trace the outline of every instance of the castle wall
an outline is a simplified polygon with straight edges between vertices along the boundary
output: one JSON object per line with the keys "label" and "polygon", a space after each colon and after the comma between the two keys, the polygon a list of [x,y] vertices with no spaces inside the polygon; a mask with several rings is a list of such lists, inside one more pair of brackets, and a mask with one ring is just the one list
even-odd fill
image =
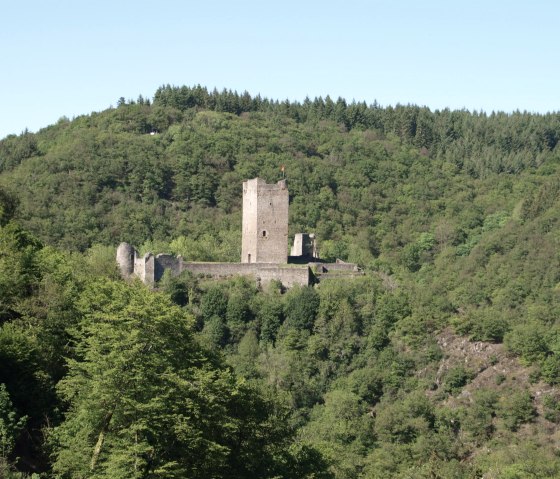
{"label": "castle wall", "polygon": [[259,266],[257,274],[260,279],[261,283],[265,284],[278,279],[282,284],[284,286],[288,288],[295,286],[295,285],[306,286],[311,283],[311,275],[309,267],[307,265],[295,267],[295,266],[272,265],[268,266]]}
{"label": "castle wall", "polygon": [[143,282],[148,285],[154,285],[156,280],[155,276],[155,272],[156,268],[154,255],[148,252],[144,257],[144,275]]}
{"label": "castle wall", "polygon": [[207,276],[218,278],[224,278],[237,275],[254,275],[256,272],[256,264],[240,263],[225,263],[203,262],[184,262],[182,268],[196,275]]}
{"label": "castle wall", "polygon": [[138,277],[144,282],[145,280],[145,257],[142,257],[138,256],[137,252],[135,252],[134,265],[134,274]]}
{"label": "castle wall", "polygon": [[291,249],[290,256],[297,257],[317,258],[317,251],[315,238],[315,234],[301,233],[297,233],[294,237],[293,245]]}
{"label": "castle wall", "polygon": [[253,276],[262,284],[266,284],[273,280],[279,280],[286,287],[291,287],[297,284],[304,286],[310,284],[310,271],[307,265],[299,266],[292,266],[269,264],[241,263],[196,263],[184,262],[181,268],[196,275],[207,276],[214,278],[226,278],[239,275],[246,276]]}
{"label": "castle wall", "polygon": [[[136,276],[147,285],[154,286],[163,276],[166,271],[175,276],[186,270],[198,275],[214,278],[225,278],[239,275],[252,276],[259,282],[264,284],[277,279],[286,287],[310,284],[312,277],[311,271],[308,264],[288,265],[288,218],[289,196],[286,181],[282,180],[274,184],[268,184],[259,177],[243,183],[242,255],[241,263],[206,263],[184,262],[182,258],[166,254],[155,255],[148,253],[141,258],[136,249],[124,242],[117,248],[117,261],[124,277]],[[316,257],[316,252],[314,234],[298,234],[295,241],[294,250],[301,263],[302,257]]]}
{"label": "castle wall", "polygon": [[308,265],[293,265],[265,263],[225,263],[203,262],[184,262],[181,256],[176,257],[169,254],[159,254],[155,256],[151,253],[140,256],[135,248],[126,243],[122,243],[117,250],[117,260],[124,277],[128,278],[133,275],[149,286],[154,286],[156,282],[160,281],[165,271],[169,271],[172,276],[177,276],[183,271],[187,270],[196,275],[214,278],[227,278],[239,275],[254,277],[260,284],[266,284],[273,280],[278,280],[286,287],[291,287],[297,284],[304,286],[310,284],[311,278],[311,273]]}
{"label": "castle wall", "polygon": [[268,184],[260,178],[244,181],[243,188],[242,250],[241,263],[274,263],[283,264],[287,263],[288,251],[288,217],[289,195],[287,188],[286,181],[282,180],[275,184]]}
{"label": "castle wall", "polygon": [[178,276],[182,270],[182,257],[177,257],[172,255],[166,254],[158,254],[155,259],[155,266],[154,277],[155,281],[159,281],[162,277],[165,271],[165,270],[169,270],[172,276]]}

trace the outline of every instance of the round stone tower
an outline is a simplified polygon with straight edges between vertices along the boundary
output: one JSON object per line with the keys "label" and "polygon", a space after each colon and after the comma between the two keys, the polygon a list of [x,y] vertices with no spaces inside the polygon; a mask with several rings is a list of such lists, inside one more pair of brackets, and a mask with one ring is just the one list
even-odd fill
{"label": "round stone tower", "polygon": [[129,244],[125,242],[123,242],[118,246],[116,256],[116,260],[119,266],[122,276],[126,278],[130,277],[134,272],[135,249]]}

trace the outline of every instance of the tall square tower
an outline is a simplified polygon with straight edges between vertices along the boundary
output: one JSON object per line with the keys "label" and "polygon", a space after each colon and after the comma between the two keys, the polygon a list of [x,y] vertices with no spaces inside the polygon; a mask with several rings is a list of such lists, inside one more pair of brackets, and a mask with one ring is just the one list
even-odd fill
{"label": "tall square tower", "polygon": [[288,213],[289,197],[286,180],[279,181],[275,184],[267,184],[264,179],[256,178],[243,182],[242,238],[242,250],[241,263],[273,263],[286,264],[288,257]]}

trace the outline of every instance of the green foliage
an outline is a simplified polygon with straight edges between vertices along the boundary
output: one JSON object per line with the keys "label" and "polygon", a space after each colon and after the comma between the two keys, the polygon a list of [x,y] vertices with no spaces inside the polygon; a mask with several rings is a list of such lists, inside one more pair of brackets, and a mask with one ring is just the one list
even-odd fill
{"label": "green foliage", "polygon": [[237,373],[247,378],[253,378],[258,376],[257,361],[260,351],[257,335],[254,330],[249,329],[241,339],[239,342],[238,347],[237,355],[233,356],[231,360]]}
{"label": "green foliage", "polygon": [[85,252],[85,265],[89,274],[94,276],[105,277],[109,277],[114,279],[118,278],[120,274],[117,267],[115,259],[115,248],[103,245],[95,244]]}
{"label": "green foliage", "polygon": [[408,244],[403,250],[403,263],[408,270],[412,272],[418,271],[423,263],[429,260],[432,249],[435,245],[435,239],[433,234],[429,233],[421,233],[416,242]]}
{"label": "green foliage", "polygon": [[474,396],[474,403],[466,412],[465,416],[462,421],[461,426],[471,439],[477,444],[482,444],[490,438],[495,430],[494,419],[496,415],[496,411],[498,404],[498,396],[493,390],[478,390]]}
{"label": "green foliage", "polygon": [[560,356],[557,354],[552,354],[545,359],[542,365],[541,372],[541,376],[543,380],[552,385],[556,385],[560,384]]}
{"label": "green foliage", "polygon": [[517,326],[506,336],[504,341],[507,348],[511,351],[517,354],[528,363],[543,360],[549,351],[545,337],[546,332],[543,326],[536,324],[522,324]]}
{"label": "green foliage", "polygon": [[42,419],[40,415],[49,413],[49,406],[53,401],[53,382],[47,373],[36,334],[29,334],[30,328],[24,327],[16,322],[4,323],[0,329],[0,376],[5,384],[9,388],[11,400],[19,411],[36,419]]}
{"label": "green foliage", "polygon": [[557,456],[539,443],[529,439],[521,440],[516,444],[510,444],[506,447],[492,450],[487,452],[477,460],[479,467],[490,475],[500,479],[520,479],[528,477],[533,477],[539,479],[543,479],[555,477],[560,473],[560,462]]}
{"label": "green foliage", "polygon": [[318,293],[311,287],[294,287],[287,293],[284,307],[285,323],[286,327],[301,330],[310,330],[312,328],[319,308],[320,300]]}
{"label": "green foliage", "polygon": [[545,395],[543,398],[544,418],[551,422],[556,423],[556,424],[560,423],[560,401],[555,397],[551,395]]}
{"label": "green foliage", "polygon": [[376,419],[375,426],[375,431],[378,438],[384,442],[399,443],[410,443],[429,431],[434,425],[435,418],[434,413],[433,406],[427,398],[421,393],[416,393],[406,397],[403,401],[388,403],[381,403]]}
{"label": "green foliage", "polygon": [[528,391],[516,391],[502,398],[500,406],[500,416],[503,418],[504,424],[510,431],[515,431],[523,424],[530,421],[535,417],[536,413],[533,403],[533,399]]}
{"label": "green foliage", "polygon": [[226,344],[229,336],[229,332],[222,318],[213,315],[211,318],[205,321],[203,329],[201,333],[201,343],[210,349],[217,351]]}
{"label": "green foliage", "polygon": [[331,469],[337,478],[347,478],[356,477],[363,465],[363,453],[372,440],[373,421],[364,404],[357,395],[347,391],[339,390],[332,390],[324,396],[324,404],[315,406],[311,412],[311,417],[307,426],[303,429],[301,434],[303,438],[316,446],[332,465]]}
{"label": "green foliage", "polygon": [[386,327],[391,330],[397,322],[405,318],[411,314],[411,310],[408,298],[402,290],[398,290],[392,293],[383,295],[377,302],[375,308],[375,319],[377,323]]}
{"label": "green foliage", "polygon": [[224,318],[226,314],[228,303],[228,299],[227,294],[221,286],[211,286],[205,294],[203,295],[200,306],[201,313],[204,319],[207,320],[215,316],[222,318]]}
{"label": "green foliage", "polygon": [[25,417],[18,418],[7,390],[5,384],[0,383],[0,472],[5,465],[6,465],[14,447],[17,438],[27,418]]}
{"label": "green foliage", "polygon": [[267,343],[274,343],[279,329],[283,320],[283,305],[279,299],[274,298],[266,300],[263,304],[259,305],[257,316],[261,331],[261,340]]}
{"label": "green foliage", "polygon": [[39,242],[15,223],[9,223],[4,226],[0,226],[0,322],[17,316],[17,302],[31,293],[38,280],[39,274],[37,266],[36,252],[41,248]]}
{"label": "green foliage", "polygon": [[[79,477],[304,477],[425,478],[526,477],[556,477],[559,465],[544,420],[557,421],[557,405],[551,400],[543,404],[543,417],[535,416],[530,394],[539,378],[556,388],[559,381],[560,256],[558,114],[490,114],[422,108],[412,105],[383,108],[329,97],[281,102],[225,90],[162,86],[152,99],[120,100],[117,107],[0,141],[0,376],[9,394],[0,417],[27,417],[21,433],[10,433],[13,455],[22,455],[15,467],[49,474],[54,460],[56,474]],[[113,246],[125,240],[142,249],[179,254],[187,261],[237,261],[240,257],[241,181],[256,176],[275,182],[285,164],[290,193],[290,237],[303,230],[317,233],[321,257],[358,262],[367,275],[349,280],[325,280],[315,287],[284,290],[277,283],[260,292],[252,282],[238,279],[216,283],[187,275],[162,278],[157,293],[117,282]],[[529,392],[507,371],[487,369],[481,378],[487,389],[456,394],[470,381],[469,363],[448,355],[450,327],[471,340],[505,344],[507,351],[531,370]],[[441,388],[456,397],[431,391],[440,376],[443,357],[451,364]],[[532,426],[520,426],[535,420],[534,443],[525,439]]]}
{"label": "green foliage", "polygon": [[468,335],[472,340],[479,341],[486,341],[498,343],[502,341],[510,326],[506,318],[498,311],[490,308],[486,309],[470,311],[467,316],[456,317],[453,321],[454,329],[461,334]]}
{"label": "green foliage", "polygon": [[198,279],[193,276],[189,271],[184,271],[178,276],[171,275],[169,271],[165,271],[163,276],[159,282],[158,286],[166,292],[170,297],[172,301],[180,306],[185,306],[191,303],[199,294],[199,284]]}
{"label": "green foliage", "polygon": [[461,390],[463,386],[467,384],[472,377],[472,373],[466,369],[462,366],[456,366],[448,371],[445,376],[445,378],[443,386],[443,390],[448,393],[455,394]]}
{"label": "green foliage", "polygon": [[227,324],[232,336],[233,340],[237,342],[244,336],[247,330],[248,324],[251,321],[252,317],[248,299],[241,294],[231,294],[228,299],[226,311],[226,318]]}
{"label": "green foliage", "polygon": [[55,456],[54,470],[61,476],[122,477],[215,477],[274,477],[284,467],[289,471],[291,457],[283,450],[290,433],[271,414],[270,406],[265,399],[236,379],[232,373],[205,355],[193,339],[192,328],[194,321],[162,295],[152,293],[139,285],[127,285],[105,281],[96,283],[83,294],[81,301],[84,317],[77,334],[78,357],[69,361],[69,373],[59,384],[59,391],[70,405],[64,422],[54,430],[53,441]]}
{"label": "green foliage", "polygon": [[17,208],[19,202],[17,196],[7,191],[0,187],[0,227],[5,226],[10,220],[14,218]]}

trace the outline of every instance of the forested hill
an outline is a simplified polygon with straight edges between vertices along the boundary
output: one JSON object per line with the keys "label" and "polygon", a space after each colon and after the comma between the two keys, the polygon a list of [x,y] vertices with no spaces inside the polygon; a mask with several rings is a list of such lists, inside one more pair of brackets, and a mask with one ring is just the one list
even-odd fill
{"label": "forested hill", "polygon": [[[560,394],[560,114],[484,113],[430,109],[411,105],[390,107],[319,98],[298,103],[188,87],[164,86],[151,99],[119,100],[117,107],[0,140],[0,476],[13,469],[57,477],[189,477],[480,478],[559,477]],[[190,277],[164,278],[157,293],[119,280],[113,263],[116,244],[126,240],[144,251],[171,252],[190,260],[238,261],[241,251],[241,181],[259,176],[270,182],[279,179],[284,165],[290,193],[290,232],[316,232],[321,257],[359,262],[367,274],[350,282],[333,279],[313,288],[259,290],[245,279],[216,282]]]}
{"label": "forested hill", "polygon": [[[117,108],[59,123],[34,134],[8,137],[0,142],[0,179],[2,186],[18,192],[21,222],[46,243],[83,251],[94,243],[114,244],[123,239],[139,245],[148,240],[165,240],[208,233],[214,236],[234,235],[238,230],[241,181],[259,175],[271,181],[279,177],[280,166],[285,164],[292,200],[291,231],[316,230],[321,241],[335,241],[339,249],[349,249],[344,240],[357,237],[361,253],[391,254],[422,232],[433,230],[435,222],[448,218],[458,234],[466,234],[489,214],[502,210],[511,213],[515,202],[528,199],[545,179],[553,179],[557,144],[560,137],[560,114],[538,115],[522,113],[490,115],[448,110],[434,112],[415,106],[381,107],[326,98],[300,103],[279,102],[225,91],[209,93],[205,88],[160,87],[152,102],[139,98],[137,102],[120,100]],[[473,221],[461,219],[461,215],[474,215]],[[215,255],[238,255],[226,250]],[[402,213],[413,205],[414,214]],[[497,193],[501,187],[510,194]],[[345,257],[350,251],[339,251]]]}

